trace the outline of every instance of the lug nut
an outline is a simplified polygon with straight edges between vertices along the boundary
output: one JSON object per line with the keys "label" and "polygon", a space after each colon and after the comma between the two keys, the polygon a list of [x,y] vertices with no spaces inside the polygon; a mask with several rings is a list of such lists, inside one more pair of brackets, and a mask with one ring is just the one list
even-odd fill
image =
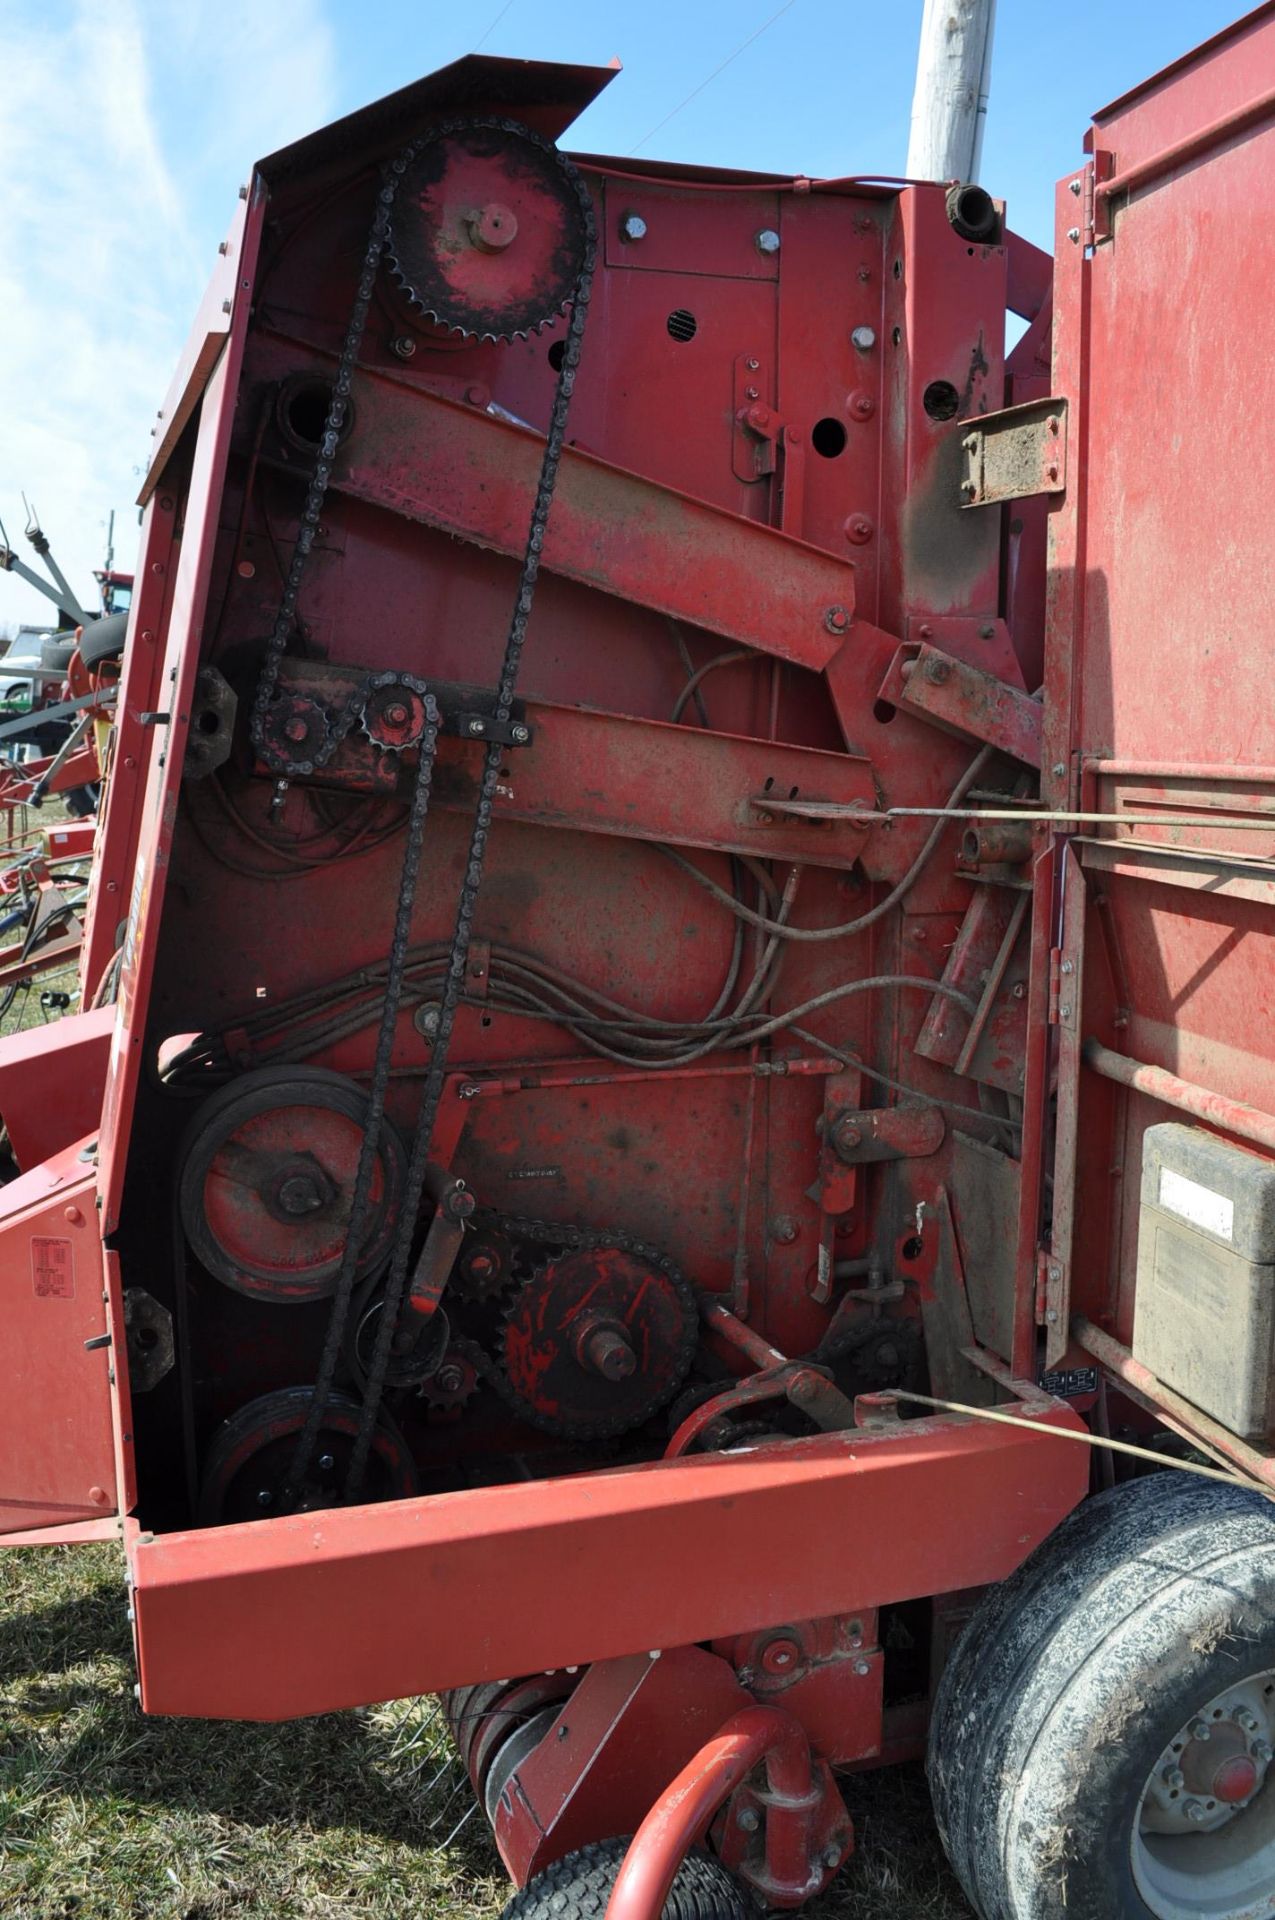
{"label": "lug nut", "polygon": [[1191,1799],[1184,1803],[1183,1811],[1187,1819],[1197,1824],[1204,1822],[1207,1818],[1205,1807],[1199,1800]]}
{"label": "lug nut", "polygon": [[1211,1737],[1211,1729],[1205,1721],[1198,1719],[1190,1725],[1189,1733],[1192,1739],[1198,1742],[1207,1742]]}
{"label": "lug nut", "polygon": [[1167,1786],[1174,1790],[1179,1791],[1185,1786],[1185,1776],[1181,1768],[1174,1766],[1163,1769],[1162,1778]]}

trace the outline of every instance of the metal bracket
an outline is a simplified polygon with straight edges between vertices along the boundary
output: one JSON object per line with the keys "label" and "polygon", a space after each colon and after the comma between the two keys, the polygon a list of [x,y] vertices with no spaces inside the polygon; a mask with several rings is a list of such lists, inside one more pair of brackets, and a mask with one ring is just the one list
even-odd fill
{"label": "metal bracket", "polygon": [[901,646],[881,684],[877,700],[917,713],[944,731],[982,741],[1038,770],[1041,764],[1042,705],[1023,690],[932,646],[907,642]]}
{"label": "metal bracket", "polygon": [[1060,494],[1066,490],[1067,400],[1049,397],[978,417],[963,423],[960,503],[964,508],[981,507],[1041,495]]}
{"label": "metal bracket", "polygon": [[503,721],[494,714],[463,711],[455,714],[451,728],[444,728],[465,737],[508,746],[528,746],[532,739],[532,731],[524,721],[512,717]]}

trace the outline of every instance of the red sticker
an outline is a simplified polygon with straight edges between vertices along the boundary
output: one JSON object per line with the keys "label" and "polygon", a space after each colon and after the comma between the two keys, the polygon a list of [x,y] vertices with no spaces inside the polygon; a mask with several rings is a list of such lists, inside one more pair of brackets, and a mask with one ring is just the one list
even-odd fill
{"label": "red sticker", "polygon": [[63,1238],[33,1237],[31,1241],[32,1270],[34,1291],[37,1298],[61,1297],[70,1298],[74,1296],[73,1258],[72,1241]]}

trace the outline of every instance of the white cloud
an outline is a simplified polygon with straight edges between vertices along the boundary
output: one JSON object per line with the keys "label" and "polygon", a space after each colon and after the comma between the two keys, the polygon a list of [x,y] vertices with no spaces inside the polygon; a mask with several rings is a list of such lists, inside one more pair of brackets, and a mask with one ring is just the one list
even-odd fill
{"label": "white cloud", "polygon": [[[278,0],[268,9],[244,0],[196,0],[175,9],[159,0],[75,0],[64,18],[0,0],[5,79],[0,110],[0,516],[20,557],[38,566],[21,536],[21,491],[36,503],[57,557],[80,596],[90,596],[92,567],[101,563],[107,514],[115,507],[117,565],[129,567],[137,546],[135,499],[156,413],[251,161],[332,116],[335,94],[335,48],[317,0]],[[0,623],[46,619],[53,608],[15,577],[0,575]]]}

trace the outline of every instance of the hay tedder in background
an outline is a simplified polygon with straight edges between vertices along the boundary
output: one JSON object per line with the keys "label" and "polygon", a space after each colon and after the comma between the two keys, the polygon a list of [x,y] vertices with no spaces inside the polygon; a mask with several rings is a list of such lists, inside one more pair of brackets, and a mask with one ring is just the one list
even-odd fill
{"label": "hay tedder in background", "polygon": [[1267,7],[1097,117],[1084,163],[1060,184],[1057,259],[1023,242],[980,187],[764,176],[567,154],[560,142],[613,72],[471,57],[258,164],[159,420],[81,963],[87,1010],[0,1046],[0,1102],[19,1173],[0,1193],[0,1298],[10,1370],[0,1418],[0,1515],[15,1542],[123,1537],[145,1711],[267,1720],[434,1692],[514,1882],[513,1916],[715,1919],[804,1904],[849,1861],[859,1771],[923,1752],[954,1869],[983,1920],[1270,1920],[1275,1882],[1275,975],[1275,682],[1267,670],[1275,368],[1250,337],[1274,286],[1275,9]]}
{"label": "hay tedder in background", "polygon": [[[57,609],[56,626],[21,626],[0,657],[0,1021],[12,1023],[43,976],[59,976],[77,963],[99,802],[112,757],[110,725],[127,628],[133,576],[114,570],[113,514],[105,566],[95,572],[101,607],[88,613],[72,591],[34,511],[28,510],[27,536],[50,576],[48,580],[17,557],[0,523],[0,571],[16,574],[51,601]],[[60,978],[39,992],[42,1016],[67,1010],[76,996]],[[46,816],[41,811],[47,799],[57,803]]]}

